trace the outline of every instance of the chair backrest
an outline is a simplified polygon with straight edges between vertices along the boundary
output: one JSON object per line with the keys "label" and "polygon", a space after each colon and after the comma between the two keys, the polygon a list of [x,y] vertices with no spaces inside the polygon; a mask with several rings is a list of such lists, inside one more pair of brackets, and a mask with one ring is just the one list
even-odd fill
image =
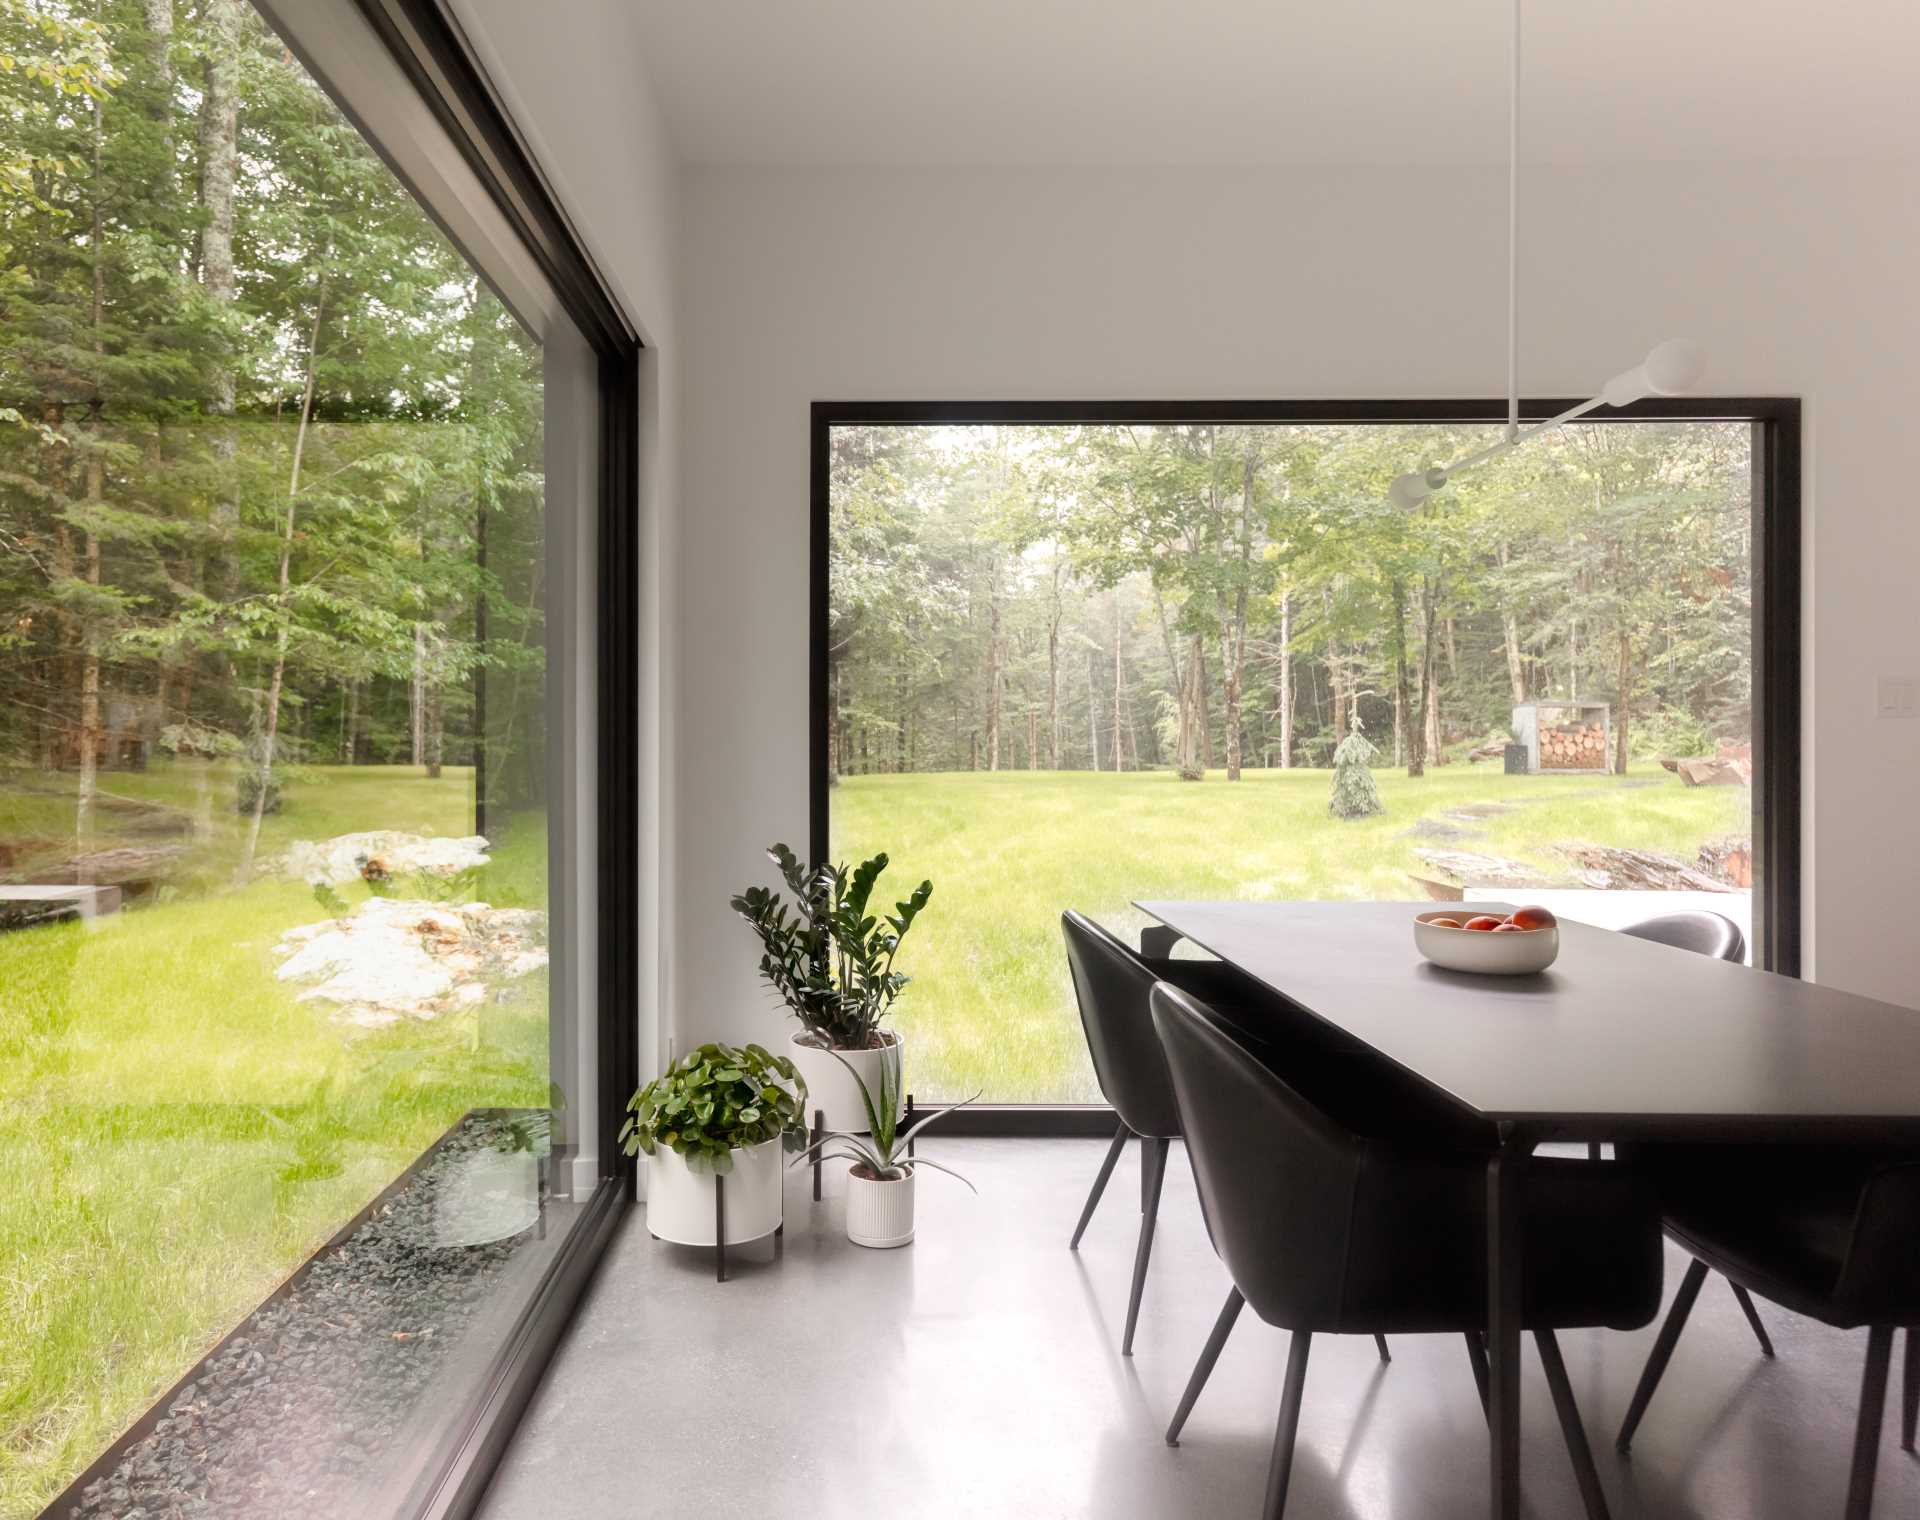
{"label": "chair backrest", "polygon": [[1281,1326],[1331,1324],[1340,1314],[1356,1187],[1367,1144],[1274,1074],[1213,1011],[1175,987],[1161,983],[1151,994],[1152,1019],[1164,1048],[1191,1162],[1214,1243],[1236,1286],[1264,1321]]}
{"label": "chair backrest", "polygon": [[1149,997],[1157,979],[1151,965],[1103,927],[1070,910],[1061,916],[1068,958],[1090,1055],[1102,1091],[1122,1121],[1139,1134],[1164,1138],[1180,1135],[1179,1116],[1168,1075],[1166,1059],[1150,1018]]}
{"label": "chair backrest", "polygon": [[1738,925],[1721,914],[1702,910],[1690,910],[1654,917],[1624,928],[1621,933],[1734,962],[1743,961],[1745,954],[1745,938]]}

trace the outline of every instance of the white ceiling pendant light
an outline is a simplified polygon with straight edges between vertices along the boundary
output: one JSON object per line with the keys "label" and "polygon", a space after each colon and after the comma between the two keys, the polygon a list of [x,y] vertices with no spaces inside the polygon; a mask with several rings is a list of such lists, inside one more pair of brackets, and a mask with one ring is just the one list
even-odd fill
{"label": "white ceiling pendant light", "polygon": [[1414,509],[1460,473],[1506,454],[1531,439],[1604,406],[1625,407],[1649,396],[1673,396],[1692,390],[1705,370],[1703,350],[1689,341],[1671,339],[1657,344],[1641,363],[1608,381],[1597,396],[1542,422],[1523,429],[1519,422],[1518,361],[1518,199],[1522,0],[1513,0],[1509,76],[1508,359],[1508,417],[1501,441],[1449,464],[1401,474],[1389,486],[1389,500],[1404,511]]}

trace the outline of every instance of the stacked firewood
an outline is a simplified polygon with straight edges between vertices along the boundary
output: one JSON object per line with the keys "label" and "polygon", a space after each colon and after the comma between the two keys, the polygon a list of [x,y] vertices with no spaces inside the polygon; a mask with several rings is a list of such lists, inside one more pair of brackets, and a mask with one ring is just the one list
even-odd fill
{"label": "stacked firewood", "polygon": [[1574,723],[1545,730],[1541,732],[1539,765],[1543,769],[1605,769],[1607,765],[1605,725],[1598,723]]}

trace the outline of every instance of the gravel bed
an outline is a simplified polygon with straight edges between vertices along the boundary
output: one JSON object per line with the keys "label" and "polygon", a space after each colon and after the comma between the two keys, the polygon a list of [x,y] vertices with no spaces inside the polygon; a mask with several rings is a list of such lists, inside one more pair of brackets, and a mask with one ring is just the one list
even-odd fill
{"label": "gravel bed", "polygon": [[91,1520],[174,1520],[178,1517],[352,1517],[376,1520],[427,1454],[421,1433],[436,1434],[471,1389],[461,1385],[480,1358],[473,1344],[506,1290],[514,1259],[532,1242],[533,1230],[481,1245],[446,1245],[448,1216],[460,1214],[456,1192],[478,1167],[497,1174],[508,1126],[499,1116],[471,1115],[438,1146],[410,1181],[339,1246],[326,1251],[290,1291],[253,1314],[188,1384],[173,1395],[154,1431],[126,1451],[115,1468],[48,1513]]}

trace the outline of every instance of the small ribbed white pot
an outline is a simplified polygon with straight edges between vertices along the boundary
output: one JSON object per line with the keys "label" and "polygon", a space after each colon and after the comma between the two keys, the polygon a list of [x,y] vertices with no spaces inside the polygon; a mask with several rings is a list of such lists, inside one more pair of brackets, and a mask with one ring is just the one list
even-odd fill
{"label": "small ribbed white pot", "polygon": [[912,1241],[914,1233],[915,1177],[910,1169],[904,1179],[880,1180],[861,1176],[850,1167],[848,1178],[847,1211],[847,1234],[850,1242],[864,1247],[889,1248],[906,1245]]}
{"label": "small ribbed white pot", "polygon": [[[661,1239],[684,1245],[715,1246],[716,1180],[712,1174],[692,1172],[684,1159],[665,1145],[657,1145],[648,1163],[646,1202],[648,1231]],[[724,1204],[728,1245],[755,1240],[773,1233],[782,1222],[782,1142],[778,1137],[753,1146],[733,1150],[733,1169],[726,1177]]]}
{"label": "small ribbed white pot", "polygon": [[896,1108],[904,1115],[903,1043],[898,1034],[890,1034],[891,1046],[837,1052],[848,1064],[844,1065],[803,1031],[790,1037],[789,1054],[809,1089],[802,1121],[811,1129],[816,1110],[823,1111],[826,1130],[854,1134],[866,1134],[870,1128],[860,1088],[847,1068],[849,1064],[878,1104],[883,1062],[893,1062],[890,1080],[898,1090]]}

